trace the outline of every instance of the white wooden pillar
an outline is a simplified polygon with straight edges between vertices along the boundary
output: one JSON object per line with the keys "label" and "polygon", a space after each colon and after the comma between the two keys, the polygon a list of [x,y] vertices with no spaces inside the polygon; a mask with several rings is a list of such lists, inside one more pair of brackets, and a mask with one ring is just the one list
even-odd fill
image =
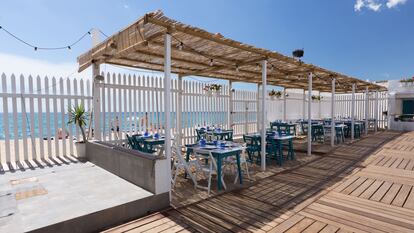
{"label": "white wooden pillar", "polygon": [[306,95],[305,91],[306,92],[304,88],[303,90],[303,104],[302,108],[303,106],[302,113],[302,119],[305,120],[306,118]]}
{"label": "white wooden pillar", "polygon": [[[164,96],[164,112],[165,116],[164,117],[165,123],[164,121],[165,129],[165,142],[164,147],[166,159],[166,166],[165,174],[166,172],[164,179],[168,179],[163,182],[167,187],[170,193],[171,191],[171,133],[171,121],[170,117],[171,109],[171,35],[167,32],[164,37]],[[171,199],[171,192],[170,197]]]}
{"label": "white wooden pillar", "polygon": [[286,113],[287,105],[287,101],[286,97],[287,91],[286,93],[286,88],[284,88],[283,95],[283,121],[287,121],[287,111]]}
{"label": "white wooden pillar", "polygon": [[261,117],[260,112],[260,84],[257,84],[257,97],[256,102],[257,100],[256,104],[257,114],[257,132],[260,132],[260,121]]}
{"label": "white wooden pillar", "polygon": [[228,129],[232,129],[232,125],[233,105],[233,96],[232,85],[232,81],[229,81],[228,88],[228,93],[229,97],[228,98],[228,102],[227,123],[227,127]]}
{"label": "white wooden pillar", "polygon": [[375,107],[374,105],[375,111],[374,115],[375,119],[375,123],[374,130],[376,133],[378,129],[378,116],[379,114],[378,112],[379,108],[378,110],[379,106],[378,107],[379,103],[379,92],[377,91],[375,91]]}
{"label": "white wooden pillar", "polygon": [[183,77],[180,75],[178,75],[178,91],[177,107],[177,111],[176,115],[177,119],[177,129],[176,142],[180,145],[182,145],[182,105],[182,93],[183,95],[182,83]]}
{"label": "white wooden pillar", "polygon": [[261,112],[261,170],[265,172],[266,166],[266,125],[265,127],[267,115],[266,114],[266,97],[267,91],[266,93],[267,77],[267,60],[263,60],[262,63],[262,90],[261,95],[262,93]]}
{"label": "white wooden pillar", "polygon": [[312,94],[312,82],[313,76],[312,72],[310,72],[308,78],[308,130],[307,154],[310,155],[311,155],[312,145],[311,146],[312,140],[312,111],[311,106],[312,100],[311,102]]}
{"label": "white wooden pillar", "polygon": [[[93,91],[92,89],[93,97],[93,117],[94,121],[93,132],[94,138],[97,140],[102,140],[101,133],[101,122],[100,118],[101,110],[101,103],[99,89],[99,82],[100,82],[96,77],[101,74],[100,73],[100,68],[99,64],[93,62],[92,67],[92,73]],[[99,36],[99,30],[97,29],[93,29],[91,30],[92,40],[92,45],[94,46],[98,45],[100,41]],[[90,137],[92,132],[90,129],[89,131],[89,135]]]}
{"label": "white wooden pillar", "polygon": [[354,135],[355,131],[354,128],[355,118],[354,120],[355,116],[355,85],[357,84],[353,83],[352,85],[351,108],[351,140],[354,140],[355,134]]}
{"label": "white wooden pillar", "polygon": [[369,127],[368,123],[370,122],[368,121],[369,115],[369,91],[368,87],[366,87],[365,94],[365,135],[368,135],[368,131]]}
{"label": "white wooden pillar", "polygon": [[333,147],[335,144],[335,134],[336,136],[335,127],[335,81],[336,81],[335,77],[332,77],[332,81],[331,100],[331,146]]}

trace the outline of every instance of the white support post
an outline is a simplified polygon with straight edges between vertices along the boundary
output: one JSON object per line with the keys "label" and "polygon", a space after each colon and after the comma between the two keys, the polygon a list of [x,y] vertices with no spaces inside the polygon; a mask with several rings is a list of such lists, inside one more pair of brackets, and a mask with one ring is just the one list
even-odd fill
{"label": "white support post", "polygon": [[263,59],[262,64],[262,100],[261,125],[261,170],[265,172],[266,166],[266,125],[265,127],[267,115],[266,114],[266,98],[267,72],[267,61]]}
{"label": "white support post", "polygon": [[308,131],[307,150],[307,155],[311,155],[312,145],[311,146],[312,140],[312,115],[311,102],[312,94],[312,80],[313,76],[312,72],[310,72],[308,78]]}
{"label": "white support post", "polygon": [[228,88],[228,96],[229,94],[228,103],[227,121],[227,127],[228,129],[232,129],[232,124],[233,106],[233,96],[232,85],[232,81],[229,81]]}
{"label": "white support post", "polygon": [[369,91],[368,87],[366,87],[365,96],[365,135],[368,135],[369,123],[369,119],[368,121],[369,115]]}
{"label": "white support post", "polygon": [[182,105],[182,93],[183,95],[182,83],[183,77],[180,75],[178,75],[178,89],[177,110],[176,114],[177,120],[177,133],[176,140],[179,145],[182,145]]}
{"label": "white support post", "polygon": [[286,96],[287,92],[286,93],[286,88],[284,88],[283,95],[283,121],[287,121],[287,115],[286,108],[287,108],[286,104],[287,104],[286,100]]}
{"label": "white support post", "polygon": [[354,122],[355,124],[355,118],[354,120],[355,116],[355,87],[356,83],[352,84],[352,97],[351,102],[352,100],[351,105],[351,140],[354,140],[355,134],[354,135],[355,131],[354,129],[355,127]]}
{"label": "white support post", "polygon": [[378,107],[379,98],[378,100],[379,96],[379,92],[377,91],[375,91],[375,114],[374,112],[375,122],[374,128],[375,134],[378,130],[378,115],[379,115],[378,111],[379,109],[378,110],[379,105]]}
{"label": "white support post", "polygon": [[[322,100],[321,98],[318,102],[318,118],[321,119],[322,119],[321,106]],[[321,96],[321,92],[320,91],[318,92],[319,96]]]}
{"label": "white support post", "polygon": [[[100,75],[100,68],[99,64],[93,63],[92,66],[92,73],[93,91],[92,89],[93,97],[93,117],[94,121],[93,132],[94,138],[97,140],[102,140],[101,135],[101,123],[100,119],[101,109],[100,99],[99,86],[98,87],[100,81],[95,78],[96,76]],[[99,36],[99,30],[97,29],[92,29],[91,33],[92,37],[92,45],[94,46],[98,45],[100,41]],[[90,137],[93,130],[89,130]]]}
{"label": "white support post", "polygon": [[171,122],[170,118],[171,108],[171,35],[168,33],[166,33],[164,39],[164,93],[165,91],[164,99],[164,114],[165,114],[164,118],[165,122],[164,121],[165,129],[165,142],[164,147],[167,164],[166,162],[166,175],[165,179],[167,179],[164,184],[168,184],[167,187],[170,193],[170,199],[171,197],[171,139]]}
{"label": "white support post", "polygon": [[306,118],[306,92],[304,88],[303,90],[303,106],[302,113],[303,113],[302,115],[302,119],[305,120]]}
{"label": "white support post", "polygon": [[335,82],[336,80],[334,76],[332,79],[332,88],[331,95],[332,93],[331,100],[331,146],[333,147],[335,144],[335,138],[336,134],[335,129]]}
{"label": "white support post", "polygon": [[257,132],[260,132],[260,118],[261,120],[260,111],[260,84],[257,84],[257,98],[256,102],[257,116]]}

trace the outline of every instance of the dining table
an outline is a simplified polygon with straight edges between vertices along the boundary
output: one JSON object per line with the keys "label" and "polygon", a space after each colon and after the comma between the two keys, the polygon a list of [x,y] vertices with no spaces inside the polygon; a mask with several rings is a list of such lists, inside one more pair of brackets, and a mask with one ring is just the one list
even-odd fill
{"label": "dining table", "polygon": [[[345,140],[345,128],[347,128],[347,125],[343,123],[336,123],[335,126],[335,134],[337,143],[339,143],[339,138],[337,137],[341,137],[341,141],[344,142]],[[330,124],[324,124],[325,131],[330,131],[332,125]],[[337,132],[339,131],[340,133]]]}
{"label": "dining table", "polygon": [[190,156],[195,150],[199,153],[203,153],[207,154],[211,153],[214,158],[216,159],[217,163],[217,177],[218,191],[222,190],[222,165],[225,158],[233,156],[236,157],[239,180],[239,183],[242,184],[243,182],[240,161],[240,155],[242,151],[242,147],[241,144],[232,142],[225,142],[225,146],[223,147],[220,146],[221,143],[217,143],[217,145],[212,144],[214,143],[209,143],[205,145],[196,144],[186,145],[186,161],[189,162]]}
{"label": "dining table", "polygon": [[[278,152],[281,158],[281,161],[278,161],[279,165],[282,165],[283,161],[283,145],[287,145],[288,147],[288,153],[287,158],[289,158],[293,160],[295,156],[293,144],[293,140],[297,137],[294,135],[280,135],[276,133],[266,132],[266,137],[268,141],[273,141],[277,144],[278,151],[273,152],[275,153]],[[254,133],[256,134],[249,134],[245,136],[247,136],[259,139],[262,136],[258,133]]]}

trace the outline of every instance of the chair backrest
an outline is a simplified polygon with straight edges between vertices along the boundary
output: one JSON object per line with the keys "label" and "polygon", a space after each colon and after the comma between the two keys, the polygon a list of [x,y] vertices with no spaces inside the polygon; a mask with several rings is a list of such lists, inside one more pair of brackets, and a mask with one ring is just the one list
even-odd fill
{"label": "chair backrest", "polygon": [[302,131],[305,135],[308,131],[307,132],[308,128],[308,122],[302,121],[301,120],[301,124],[300,122]]}
{"label": "chair backrest", "polygon": [[243,135],[243,139],[246,144],[246,146],[251,148],[260,147],[261,138],[260,136],[258,137],[254,136],[256,137],[249,136],[247,135]]}
{"label": "chair backrest", "polygon": [[228,130],[228,132],[225,138],[226,141],[233,141],[233,135],[234,131],[232,130]]}
{"label": "chair backrest", "polygon": [[139,136],[140,135],[134,135],[131,137],[134,142],[136,146],[136,149],[142,151],[144,151],[144,140],[145,140],[144,138]]}
{"label": "chair backrest", "polygon": [[201,129],[194,129],[196,130],[197,140],[197,141],[201,140],[201,139],[205,134],[206,132],[204,128],[199,128]]}
{"label": "chair backrest", "polygon": [[182,154],[182,147],[178,145],[174,144],[172,146],[172,153],[173,155],[177,160],[179,164],[186,164],[186,160],[185,162],[183,155]]}
{"label": "chair backrest", "polygon": [[133,137],[131,137],[127,134],[126,134],[128,142],[129,147],[132,149],[137,149],[135,148],[136,146],[132,138]]}

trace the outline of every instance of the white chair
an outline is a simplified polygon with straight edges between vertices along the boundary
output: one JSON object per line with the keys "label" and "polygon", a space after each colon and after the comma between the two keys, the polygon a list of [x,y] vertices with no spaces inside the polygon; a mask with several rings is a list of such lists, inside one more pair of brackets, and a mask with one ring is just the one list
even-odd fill
{"label": "white chair", "polygon": [[[208,191],[208,196],[209,194],[210,196],[212,175],[217,175],[217,164],[215,159],[210,151],[203,150],[201,149],[197,149],[199,150],[194,150],[195,159],[196,163],[196,176],[201,173],[207,180],[208,182],[207,186],[202,186],[198,184],[195,186],[198,188],[204,189]],[[223,170],[222,168],[221,177],[221,182],[225,190],[227,188],[224,181],[224,175]]]}
{"label": "white chair", "polygon": [[[244,144],[242,148],[242,152],[240,154],[240,164],[242,171],[242,173],[244,169],[244,171],[250,181],[249,166],[248,160],[247,158],[246,145]],[[239,178],[239,174],[237,168],[237,162],[236,158],[232,157],[228,157],[230,158],[226,161],[226,165],[227,165],[231,167],[231,171],[233,174],[236,173],[236,178],[235,176],[234,184],[236,184]],[[235,170],[233,169],[236,168]]]}
{"label": "white chair", "polygon": [[182,151],[183,147],[175,144],[172,147],[172,154],[173,162],[172,171],[173,173],[171,183],[172,181],[172,188],[174,188],[178,174],[179,174],[180,170],[184,169],[184,173],[185,172],[189,175],[192,180],[194,184],[194,188],[198,187],[197,186],[197,182],[196,175],[190,170],[191,166],[195,166],[196,168],[196,161],[191,161],[187,162],[182,154]]}

